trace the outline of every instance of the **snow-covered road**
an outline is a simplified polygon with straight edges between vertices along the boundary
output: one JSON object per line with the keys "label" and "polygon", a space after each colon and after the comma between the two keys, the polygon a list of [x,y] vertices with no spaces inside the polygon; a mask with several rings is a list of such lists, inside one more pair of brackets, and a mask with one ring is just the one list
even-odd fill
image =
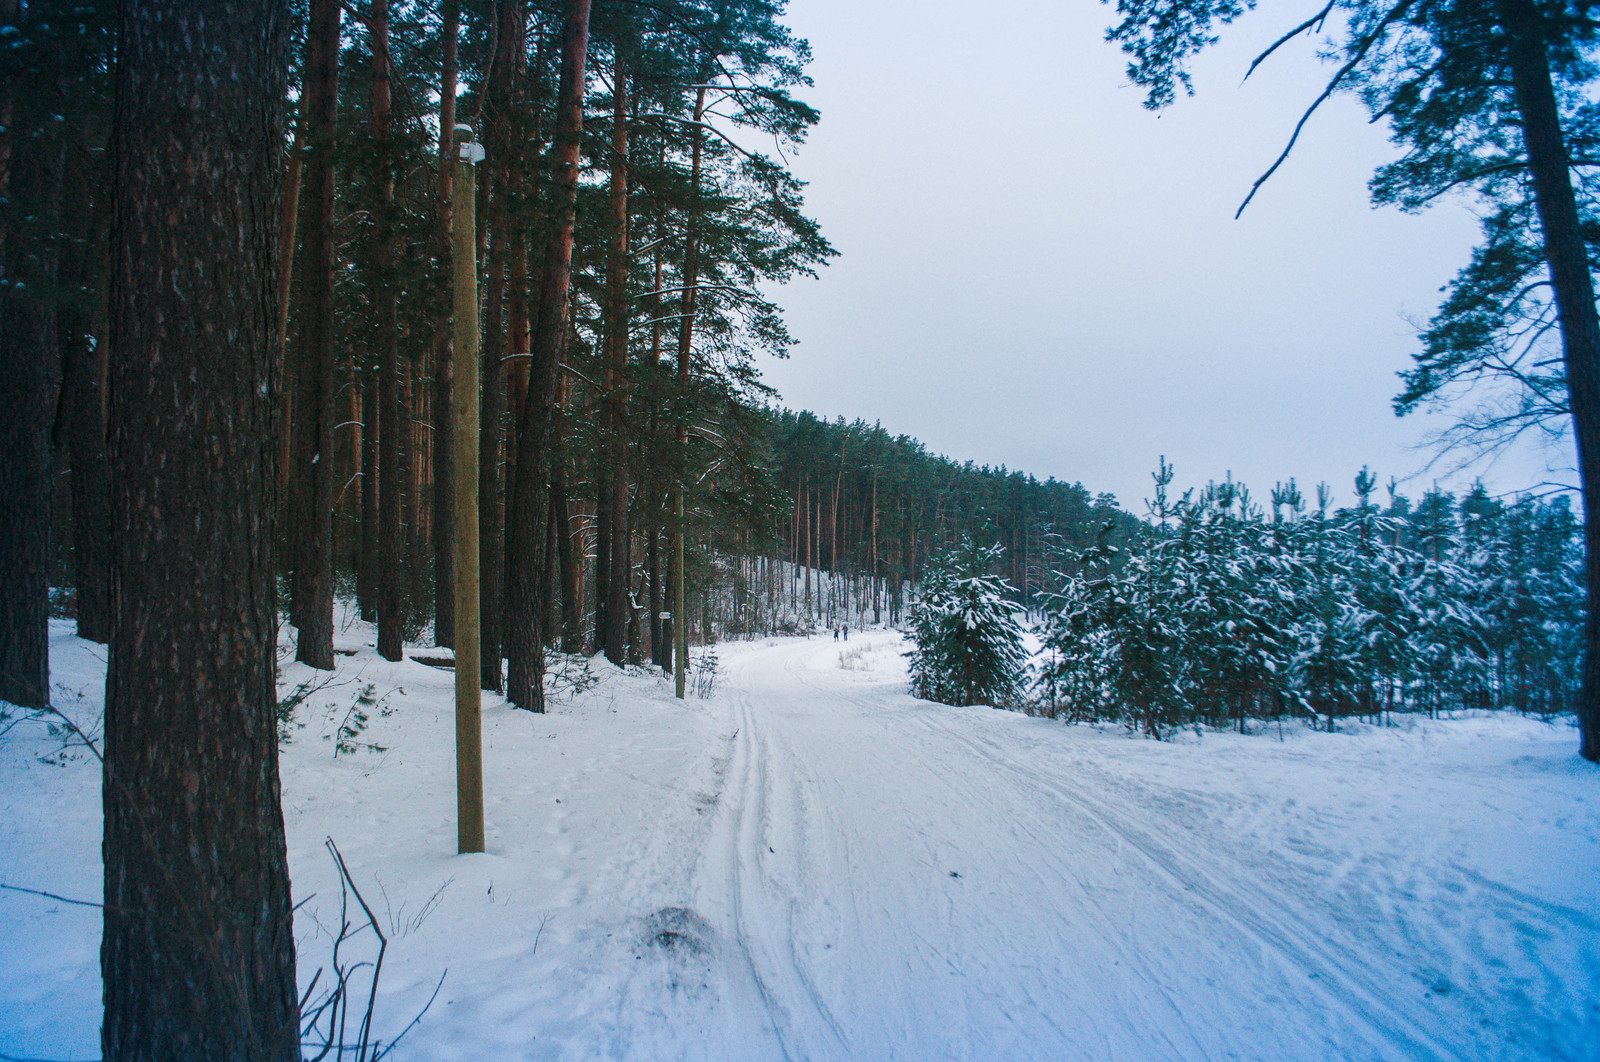
{"label": "snow-covered road", "polygon": [[[1204,777],[1177,788],[1126,776],[1127,762],[1107,764],[1104,746],[1059,727],[979,709],[955,710],[911,700],[871,670],[865,678],[839,667],[839,647],[799,640],[735,656],[724,680],[737,723],[731,765],[692,902],[750,977],[768,1058],[1068,1058],[1199,1059],[1581,1057],[1598,1026],[1588,1002],[1600,998],[1593,918],[1501,888],[1415,839],[1389,834],[1411,810],[1340,785],[1280,852],[1281,823],[1263,832],[1239,821],[1273,816],[1271,780],[1228,779],[1227,793],[1207,795]],[[1461,933],[1514,937],[1515,951],[1489,960],[1518,966],[1505,978],[1455,963]],[[1322,820],[1358,833],[1360,848],[1302,835]],[[1588,1030],[1540,1027],[1523,1007],[1577,1021]],[[1370,830],[1348,821],[1354,811],[1373,811]],[[1227,807],[1242,788],[1255,807]],[[1199,770],[1245,766],[1191,762]]]}
{"label": "snow-covered road", "polygon": [[[933,705],[905,695],[901,639],[891,632],[723,645],[713,697],[675,702],[666,679],[594,665],[598,685],[557,699],[547,717],[485,705],[489,853],[454,856],[450,672],[376,660],[357,625],[335,681],[303,705],[282,764],[303,984],[326,959],[340,893],[322,839],[334,836],[390,938],[376,1027],[392,1036],[418,1011],[446,970],[440,996],[392,1058],[434,1062],[456,1059],[819,1060],[1594,1059],[1600,1038],[1600,772],[1576,759],[1570,727],[1508,717],[1406,722],[1397,728],[1188,735],[1163,743],[990,710]],[[90,909],[0,893],[0,1054],[68,1059],[96,1055],[98,922]],[[0,879],[73,897],[98,898],[97,766],[38,729],[14,731],[0,747]],[[100,694],[97,650],[64,634],[55,638],[58,703],[75,704],[91,726]],[[371,717],[354,750],[334,756],[338,728],[357,704]]]}

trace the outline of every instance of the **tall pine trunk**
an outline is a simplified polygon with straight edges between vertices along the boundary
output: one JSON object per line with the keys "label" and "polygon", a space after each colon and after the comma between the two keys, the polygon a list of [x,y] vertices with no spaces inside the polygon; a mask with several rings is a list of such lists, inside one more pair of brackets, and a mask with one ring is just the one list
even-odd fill
{"label": "tall pine trunk", "polygon": [[16,228],[8,228],[0,262],[5,283],[0,289],[0,499],[0,629],[0,699],[29,708],[49,705],[48,656],[48,619],[52,462],[51,435],[56,349],[56,315],[52,295],[57,265],[53,227],[59,193],[61,143],[53,137],[40,134],[19,137],[9,128],[4,138],[12,142],[6,197],[15,205]]}
{"label": "tall pine trunk", "polygon": [[335,0],[310,0],[304,80],[306,127],[301,204],[302,236],[300,259],[301,295],[290,517],[295,569],[293,618],[298,627],[297,660],[326,671],[333,668],[333,588],[334,402],[335,368],[333,287],[336,117],[338,86],[340,4]]}
{"label": "tall pine trunk", "polygon": [[676,426],[676,473],[673,488],[672,545],[672,594],[673,656],[676,697],[685,698],[688,663],[688,628],[686,602],[686,519],[688,411],[693,333],[697,309],[699,194],[703,144],[702,127],[706,89],[702,87],[697,90],[692,139],[691,178],[684,254],[682,307],[679,331],[676,368],[679,410]]}
{"label": "tall pine trunk", "polygon": [[632,567],[627,502],[629,486],[626,429],[628,398],[627,363],[629,317],[626,285],[629,268],[627,79],[624,58],[619,49],[613,68],[613,124],[611,144],[609,199],[611,236],[607,266],[607,319],[605,349],[606,376],[603,403],[606,450],[604,492],[601,502],[606,518],[603,528],[610,537],[602,554],[609,563],[605,585],[603,648],[608,660],[620,666],[627,662],[626,644]]}
{"label": "tall pine trunk", "polygon": [[381,518],[380,514],[382,404],[378,367],[352,357],[352,388],[358,389],[361,397],[360,452],[359,543],[355,566],[359,615],[363,621],[374,622],[378,617],[378,562]]}
{"label": "tall pine trunk", "polygon": [[[436,646],[451,647],[455,644],[455,596],[454,529],[455,482],[452,431],[443,426],[451,411],[454,373],[450,321],[442,318],[434,342],[433,494],[434,638]],[[445,0],[442,6],[439,159],[436,258],[448,268],[452,236],[452,139],[456,116],[457,57],[460,22],[459,0]]]}
{"label": "tall pine trunk", "polygon": [[590,0],[567,0],[563,22],[561,75],[554,142],[555,169],[551,185],[552,227],[540,272],[541,286],[536,330],[532,339],[528,392],[518,419],[516,477],[510,510],[508,547],[517,559],[508,590],[511,621],[506,633],[510,672],[507,695],[514,705],[542,712],[543,653],[539,638],[537,581],[534,566],[523,561],[535,557],[542,528],[539,500],[543,491],[562,349],[566,333],[580,153]]}
{"label": "tall pine trunk", "polygon": [[1600,317],[1596,311],[1594,287],[1571,180],[1571,164],[1560,123],[1546,44],[1544,18],[1530,0],[1500,0],[1501,19],[1507,30],[1507,54],[1532,177],[1542,236],[1560,327],[1584,507],[1587,608],[1579,710],[1581,756],[1600,762]]}
{"label": "tall pine trunk", "polygon": [[579,563],[573,543],[571,512],[567,487],[565,447],[559,422],[553,428],[550,450],[549,489],[550,521],[555,529],[555,552],[556,574],[560,581],[561,646],[563,652],[582,653],[582,636]]}
{"label": "tall pine trunk", "polygon": [[[0,500],[0,699],[33,708],[49,705],[48,616],[52,463],[51,432],[57,362],[55,291],[58,267],[57,236],[65,130],[50,127],[59,87],[43,84],[12,62],[0,84],[0,234]],[[15,0],[0,4],[0,22],[10,34],[26,36],[44,28],[49,9],[20,12]]]}
{"label": "tall pine trunk", "polygon": [[[667,503],[662,470],[657,463],[650,471],[647,480],[647,561],[651,615],[649,623],[652,662],[670,673],[671,666],[671,644],[662,618],[667,605],[662,541],[669,538],[666,522]],[[662,291],[664,264],[661,241],[662,226],[659,212],[655,219],[655,248],[651,289],[651,343],[645,358],[646,376],[652,387],[660,387],[660,369],[663,347],[663,300]],[[658,413],[661,405],[659,390],[652,401],[648,431],[649,438],[654,441],[662,427]]]}
{"label": "tall pine trunk", "polygon": [[401,506],[405,471],[402,459],[403,431],[408,418],[402,418],[401,369],[399,363],[396,295],[393,274],[394,250],[394,187],[391,172],[391,95],[389,71],[389,0],[372,0],[368,23],[372,65],[371,118],[376,157],[373,194],[376,321],[376,337],[379,355],[379,536],[376,574],[378,581],[378,655],[395,662],[403,657],[401,574],[404,567]]}
{"label": "tall pine trunk", "polygon": [[77,593],[77,631],[80,637],[102,643],[109,641],[110,618],[109,573],[109,474],[106,456],[103,376],[106,366],[104,342],[90,349],[89,321],[78,306],[64,303],[59,310],[59,335],[64,367],[62,401],[71,462],[72,534]]}
{"label": "tall pine trunk", "polygon": [[288,1062],[299,1058],[294,941],[278,767],[275,686],[276,595],[273,539],[276,441],[275,258],[290,26],[287,1],[149,0],[122,10],[113,141],[117,197],[112,237],[110,437],[115,601],[106,688],[104,767],[103,1057],[108,1061],[205,1058],[211,1062]]}
{"label": "tall pine trunk", "polygon": [[[505,298],[507,309],[507,348],[505,380],[506,408],[513,412],[520,409],[527,390],[528,350],[530,339],[528,287],[528,235],[524,212],[523,183],[518,173],[511,182],[515,217]],[[503,591],[511,576],[511,566],[520,563],[534,563],[530,558],[519,558],[502,549],[501,598],[501,631],[510,624],[508,596]],[[507,417],[507,436],[504,440],[504,482],[509,486],[515,482],[515,418]]]}
{"label": "tall pine trunk", "polygon": [[[280,382],[295,379],[295,352],[288,343],[288,321],[292,286],[309,95],[303,91],[300,97],[298,112],[282,185],[277,274],[278,315],[277,334],[280,361],[277,375]],[[281,497],[287,492],[289,471],[291,467],[294,387],[280,385],[280,409],[278,427],[277,486]],[[305,57],[309,69],[311,41],[308,33]]]}
{"label": "tall pine trunk", "polygon": [[481,678],[483,689],[499,692],[502,688],[505,552],[505,504],[502,458],[504,449],[502,426],[506,410],[506,331],[505,294],[513,215],[510,202],[513,166],[520,153],[512,135],[512,112],[515,81],[524,51],[525,17],[520,0],[499,0],[497,7],[497,48],[490,77],[485,145],[489,164],[489,240],[482,354],[480,433],[480,625],[482,641]]}
{"label": "tall pine trunk", "polygon": [[487,256],[487,274],[481,362],[479,486],[481,684],[483,689],[500,692],[502,683],[502,600],[504,507],[501,476],[502,424],[505,408],[504,315],[505,267],[509,220],[504,207],[504,184],[498,177],[498,166],[491,165],[486,177],[494,185],[489,214],[490,244]]}
{"label": "tall pine trunk", "polygon": [[56,419],[56,447],[69,453],[73,552],[78,636],[104,644],[109,638],[109,483],[105,449],[106,337],[104,292],[100,285],[108,246],[93,235],[107,231],[110,221],[109,182],[96,178],[110,173],[93,162],[88,145],[75,144],[65,153],[61,187],[75,192],[62,200],[60,226],[64,237],[59,265],[60,297],[57,303],[56,324],[62,379]]}

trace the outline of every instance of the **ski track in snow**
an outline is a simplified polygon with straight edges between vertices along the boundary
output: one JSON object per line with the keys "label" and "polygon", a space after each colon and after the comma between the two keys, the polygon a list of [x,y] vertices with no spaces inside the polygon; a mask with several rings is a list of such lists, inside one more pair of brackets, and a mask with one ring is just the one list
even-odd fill
{"label": "ski track in snow", "polygon": [[[323,960],[339,891],[321,841],[332,834],[391,935],[376,1021],[390,1036],[407,1022],[448,969],[439,998],[393,1059],[993,1060],[1440,1060],[1591,1059],[1600,1031],[1600,921],[1588,913],[1600,874],[1600,773],[1575,758],[1571,730],[1513,718],[1465,719],[1343,734],[1184,735],[1163,744],[986,709],[938,706],[907,697],[898,635],[863,631],[848,643],[788,638],[723,646],[715,697],[676,703],[669,681],[592,664],[600,683],[539,717],[485,704],[489,853],[455,856],[451,673],[373,658],[357,625],[340,680],[304,705],[282,766],[303,987]],[[98,919],[85,909],[0,893],[0,1053],[66,1059],[97,1055]],[[0,742],[0,881],[98,899],[98,770],[83,753],[40,764],[52,741],[36,726]],[[57,692],[92,716],[100,690],[93,650],[56,629]],[[382,698],[363,737],[388,750],[332,756],[329,738],[360,687]]]}

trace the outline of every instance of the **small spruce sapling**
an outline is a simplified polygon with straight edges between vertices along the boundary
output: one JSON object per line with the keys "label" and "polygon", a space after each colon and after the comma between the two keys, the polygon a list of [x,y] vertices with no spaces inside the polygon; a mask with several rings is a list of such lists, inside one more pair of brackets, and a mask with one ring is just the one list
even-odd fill
{"label": "small spruce sapling", "polygon": [[911,614],[911,634],[916,647],[909,655],[912,694],[940,703],[1002,705],[1015,697],[1022,681],[1026,660],[1021,627],[1014,616],[1013,589],[1004,579],[992,574],[1005,551],[997,544],[980,548],[964,536],[956,547],[934,558]]}

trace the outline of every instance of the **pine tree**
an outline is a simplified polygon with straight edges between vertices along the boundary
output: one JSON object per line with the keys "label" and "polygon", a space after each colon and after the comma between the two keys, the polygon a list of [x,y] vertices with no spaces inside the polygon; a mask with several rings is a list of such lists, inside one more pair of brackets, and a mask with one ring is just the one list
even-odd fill
{"label": "pine tree", "polygon": [[304,69],[305,158],[299,215],[300,253],[297,274],[301,291],[294,359],[294,403],[289,519],[292,552],[291,621],[298,627],[297,660],[323,670],[333,669],[334,529],[333,439],[336,368],[334,301],[336,168],[340,5],[334,0],[311,0],[306,33],[306,58]]}
{"label": "pine tree", "polygon": [[[1456,381],[1484,375],[1505,375],[1527,390],[1508,410],[1488,415],[1487,426],[1500,435],[1568,413],[1578,455],[1579,484],[1585,503],[1587,613],[1580,720],[1580,754],[1600,762],[1600,320],[1584,231],[1593,221],[1593,200],[1579,169],[1595,136],[1595,113],[1589,101],[1596,36],[1588,7],[1541,0],[1475,0],[1422,4],[1407,0],[1331,2],[1277,40],[1256,64],[1299,35],[1319,32],[1336,12],[1343,35],[1324,52],[1340,64],[1271,167],[1255,182],[1258,189],[1287,155],[1312,112],[1336,90],[1357,92],[1376,119],[1388,119],[1403,158],[1381,169],[1373,181],[1374,199],[1417,210],[1454,189],[1473,190],[1489,204],[1486,240],[1425,336],[1425,349],[1396,407],[1402,413]],[[1255,5],[1247,0],[1118,0],[1119,23],[1108,34],[1130,55],[1129,78],[1148,89],[1147,107],[1163,107],[1191,85],[1185,66],[1193,55],[1216,40],[1215,29]],[[1559,377],[1535,354],[1546,332],[1559,339]]]}
{"label": "pine tree", "polygon": [[30,7],[21,13],[13,6],[4,23],[10,45],[0,88],[7,96],[6,128],[0,135],[7,153],[0,171],[0,405],[0,553],[0,699],[33,708],[49,704],[48,620],[51,505],[51,414],[58,363],[55,304],[60,256],[58,222],[61,205],[61,169],[67,146],[66,132],[49,120],[61,88],[57,67],[63,43],[50,24],[49,14]]}
{"label": "pine tree", "polygon": [[117,179],[112,261],[111,435],[114,610],[106,688],[104,767],[103,1056],[110,1062],[150,1059],[286,1062],[299,1058],[294,942],[278,770],[275,665],[277,618],[274,556],[276,248],[290,31],[289,3],[172,1],[126,6],[121,24],[113,149]]}
{"label": "pine tree", "polygon": [[998,544],[980,548],[964,537],[957,546],[933,559],[910,618],[911,637],[916,646],[910,655],[911,688],[915,696],[952,705],[984,704],[994,706],[1009,704],[1020,690],[1026,661],[1022,630],[1014,615],[1014,588],[992,573],[1005,554]]}

